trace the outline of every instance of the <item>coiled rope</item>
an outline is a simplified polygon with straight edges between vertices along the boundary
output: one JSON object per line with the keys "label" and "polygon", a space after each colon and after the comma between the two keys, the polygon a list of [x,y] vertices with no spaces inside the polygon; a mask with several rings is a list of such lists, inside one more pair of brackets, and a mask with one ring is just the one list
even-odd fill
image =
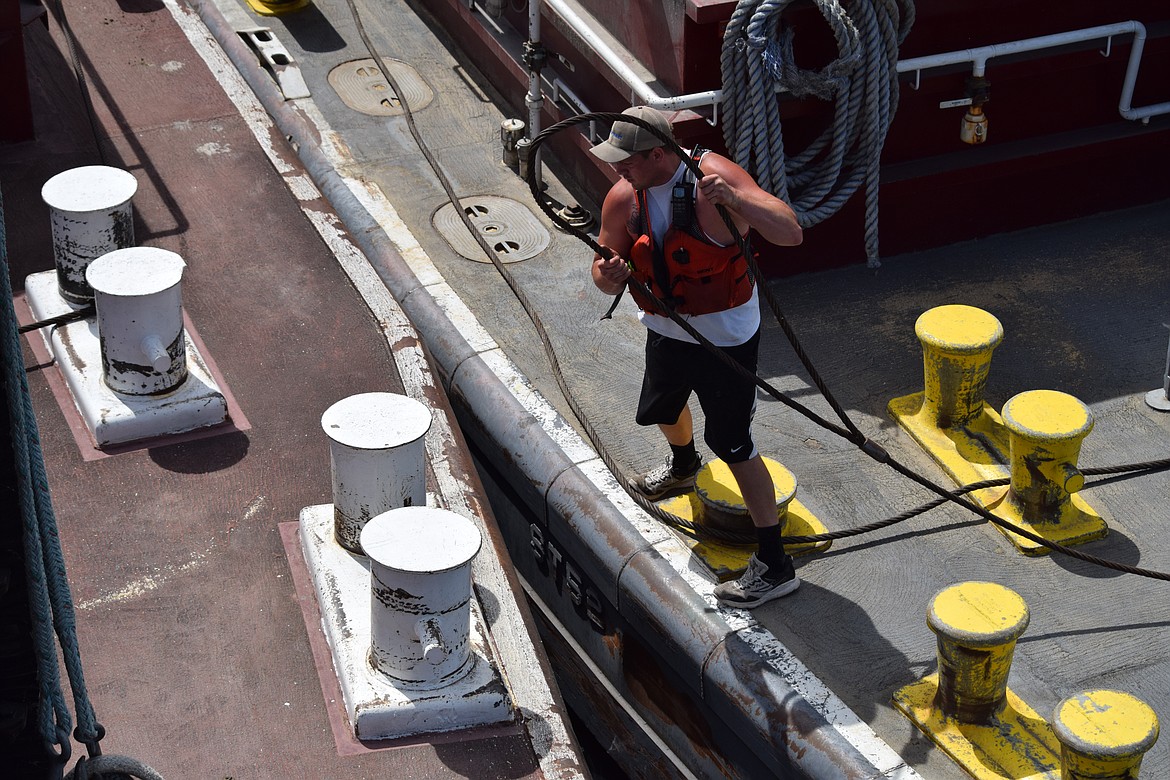
{"label": "coiled rope", "polygon": [[[3,203],[0,197],[0,300],[0,351],[7,407],[11,424],[18,505],[21,514],[31,620],[40,696],[38,724],[42,742],[60,770],[72,755],[70,736],[72,717],[63,693],[57,659],[59,650],[67,672],[77,718],[73,737],[86,746],[91,760],[101,759],[100,742],[106,732],[97,720],[87,692],[77,636],[75,614],[50,495],[38,430],[24,367],[10,281]],[[122,759],[130,765],[137,763],[132,759]],[[158,776],[138,775],[147,780]]]}
{"label": "coiled rope", "polygon": [[[87,748],[88,758],[80,757],[67,777],[82,779],[103,777],[122,778],[129,775],[146,780],[163,780],[157,772],[133,758],[102,754],[100,744],[106,731],[98,721],[87,692],[76,630],[76,618],[48,484],[41,445],[25,371],[19,335],[34,329],[63,324],[92,314],[92,307],[19,328],[12,302],[3,202],[0,196],[0,296],[6,303],[0,305],[0,353],[7,406],[11,423],[14,464],[18,474],[17,495],[22,520],[26,571],[40,698],[38,726],[46,752],[54,757],[56,776],[60,776],[72,753],[70,738],[72,718],[63,693],[57,661],[59,651],[66,668],[78,723],[71,736]],[[76,41],[61,0],[53,0],[48,5],[64,35],[98,157],[103,164],[106,159]]]}
{"label": "coiled rope", "polygon": [[[833,32],[839,57],[817,72],[797,67],[793,51],[794,29],[782,25],[782,13],[794,0],[740,0],[727,26],[721,52],[722,84],[721,119],[725,143],[737,163],[755,177],[759,185],[791,205],[802,227],[812,227],[836,213],[861,186],[865,185],[865,250],[869,267],[880,266],[878,218],[880,154],[899,98],[896,68],[898,49],[914,22],[914,0],[813,0]],[[804,150],[794,155],[785,155],[777,89],[801,97],[813,96],[835,102],[834,121]]]}

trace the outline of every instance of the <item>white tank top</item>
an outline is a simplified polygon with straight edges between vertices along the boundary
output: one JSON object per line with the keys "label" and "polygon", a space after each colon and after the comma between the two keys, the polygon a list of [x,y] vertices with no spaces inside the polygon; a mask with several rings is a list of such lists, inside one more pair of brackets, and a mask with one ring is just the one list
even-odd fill
{"label": "white tank top", "polygon": [[[752,295],[747,302],[727,310],[698,315],[682,314],[678,315],[716,346],[734,346],[744,343],[754,335],[760,326],[758,284],[753,286]],[[668,183],[646,189],[647,219],[656,246],[660,246],[671,221],[671,192],[674,184],[682,178],[687,168],[682,162]],[[695,339],[668,317],[639,310],[639,318],[646,327],[657,333],[689,343],[698,343]]]}

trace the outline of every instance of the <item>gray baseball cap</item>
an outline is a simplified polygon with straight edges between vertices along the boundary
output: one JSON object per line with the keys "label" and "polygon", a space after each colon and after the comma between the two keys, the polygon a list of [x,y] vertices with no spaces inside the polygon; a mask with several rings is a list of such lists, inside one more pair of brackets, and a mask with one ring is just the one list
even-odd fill
{"label": "gray baseball cap", "polygon": [[[610,134],[606,141],[591,147],[590,151],[601,160],[608,163],[618,163],[630,157],[633,153],[663,146],[664,142],[650,131],[639,125],[631,123],[618,121],[613,124]],[[624,110],[622,114],[635,117],[646,122],[667,137],[672,137],[671,125],[663,114],[656,109],[646,106],[637,106]]]}

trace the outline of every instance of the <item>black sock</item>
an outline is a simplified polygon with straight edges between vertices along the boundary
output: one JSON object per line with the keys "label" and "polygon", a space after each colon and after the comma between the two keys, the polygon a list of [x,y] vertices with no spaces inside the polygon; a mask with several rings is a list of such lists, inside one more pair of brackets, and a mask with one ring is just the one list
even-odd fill
{"label": "black sock", "polygon": [[686,474],[693,470],[699,458],[693,437],[688,444],[681,446],[670,445],[672,452],[672,470],[677,474]]}
{"label": "black sock", "polygon": [[777,524],[769,527],[756,527],[758,546],[757,556],[759,560],[768,566],[767,579],[780,581],[788,578],[794,571],[791,559],[784,550],[781,542],[782,532],[781,525]]}

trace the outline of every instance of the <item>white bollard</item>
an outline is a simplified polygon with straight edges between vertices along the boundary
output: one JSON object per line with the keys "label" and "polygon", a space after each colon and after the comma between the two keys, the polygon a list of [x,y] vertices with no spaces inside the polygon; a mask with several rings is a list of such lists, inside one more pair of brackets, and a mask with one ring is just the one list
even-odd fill
{"label": "white bollard", "polygon": [[185,264],[180,255],[166,250],[147,247],[132,247],[107,253],[91,262],[86,271],[86,278],[94,293],[104,381],[113,391],[134,396],[156,395],[172,391],[183,383],[188,375],[185,332],[182,315],[181,282]]}
{"label": "white bollard", "polygon": [[42,186],[42,198],[49,207],[58,285],[61,296],[74,303],[86,303],[93,299],[93,292],[86,278],[86,269],[93,260],[115,250],[130,248],[135,245],[131,201],[137,190],[137,181],[131,173],[120,169],[100,165],[75,168],[53,176]]}
{"label": "white bollard", "polygon": [[372,519],[361,532],[361,544],[369,557],[371,568],[371,644],[369,658],[372,667],[394,680],[397,688],[426,690],[447,686],[464,677],[472,669],[470,635],[471,565],[483,542],[479,530],[471,520],[442,509],[417,506],[391,510]]}
{"label": "white bollard", "polygon": [[365,524],[372,518],[389,510],[407,506],[426,506],[425,457],[425,436],[432,422],[431,412],[425,405],[408,397],[391,393],[374,392],[350,396],[333,404],[322,414],[321,425],[330,442],[335,537],[340,545],[354,553],[362,554],[360,535]]}

